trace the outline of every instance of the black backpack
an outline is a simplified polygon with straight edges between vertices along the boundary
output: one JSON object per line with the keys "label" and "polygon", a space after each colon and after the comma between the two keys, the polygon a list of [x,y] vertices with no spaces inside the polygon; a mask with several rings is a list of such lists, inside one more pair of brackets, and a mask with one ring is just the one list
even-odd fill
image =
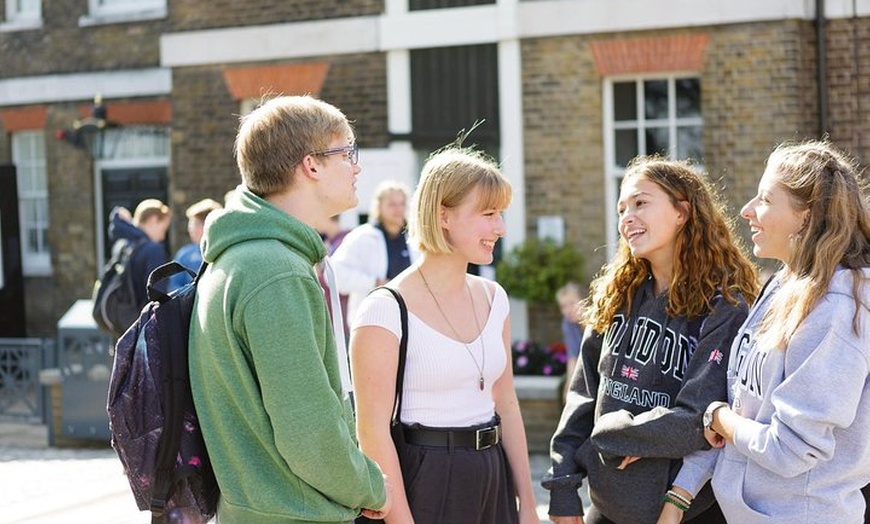
{"label": "black backpack", "polygon": [[183,272],[194,277],[192,272],[173,261],[156,268],[150,275],[147,287],[149,301],[138,318],[117,342],[107,401],[112,444],[122,462],[139,509],[152,511],[152,523],[173,523],[196,524],[205,523],[214,516],[219,496],[219,491],[195,412],[188,374],[188,334],[197,285],[207,265],[203,264],[193,281],[174,291],[164,291],[159,284],[171,282],[171,277]]}
{"label": "black backpack", "polygon": [[142,239],[135,242],[126,239],[118,239],[112,247],[112,255],[103,268],[100,277],[95,283],[92,296],[93,302],[92,316],[99,327],[110,334],[116,339],[120,337],[133,322],[138,318],[141,305],[137,303],[131,268],[131,261],[137,248],[148,240]]}

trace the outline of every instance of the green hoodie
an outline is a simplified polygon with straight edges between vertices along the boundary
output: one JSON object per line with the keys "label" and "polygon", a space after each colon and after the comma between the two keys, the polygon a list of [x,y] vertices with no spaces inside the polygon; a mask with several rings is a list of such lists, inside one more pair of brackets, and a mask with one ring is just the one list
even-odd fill
{"label": "green hoodie", "polygon": [[218,513],[221,524],[324,523],[347,523],[363,508],[380,508],[386,501],[381,469],[360,451],[355,440],[353,415],[348,397],[342,391],[331,323],[322,292],[312,266],[326,256],[322,241],[314,230],[250,192],[239,189],[240,196],[223,211],[214,212],[203,240],[203,257],[210,265],[199,284],[190,331],[190,376],[195,404],[222,495]]}

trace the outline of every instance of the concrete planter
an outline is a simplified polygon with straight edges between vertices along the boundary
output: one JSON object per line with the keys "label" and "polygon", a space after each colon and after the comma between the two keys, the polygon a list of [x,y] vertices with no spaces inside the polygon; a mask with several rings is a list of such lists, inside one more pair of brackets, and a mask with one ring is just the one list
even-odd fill
{"label": "concrete planter", "polygon": [[562,409],[562,376],[515,376],[514,380],[516,393],[519,400],[530,453],[548,453],[550,440],[558,424]]}

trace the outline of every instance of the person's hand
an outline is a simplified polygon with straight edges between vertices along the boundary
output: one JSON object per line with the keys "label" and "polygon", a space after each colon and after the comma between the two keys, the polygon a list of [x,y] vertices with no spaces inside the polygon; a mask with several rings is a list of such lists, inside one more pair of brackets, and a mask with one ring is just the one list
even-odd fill
{"label": "person's hand", "polygon": [[678,508],[672,504],[668,503],[664,503],[660,516],[656,524],[679,524],[681,521],[684,513]]}
{"label": "person's hand", "polygon": [[708,443],[714,448],[723,448],[726,442],[725,438],[720,435],[711,429],[704,428],[704,436]]}
{"label": "person's hand", "polygon": [[582,516],[554,516],[550,515],[549,517],[553,524],[585,524]]}
{"label": "person's hand", "polygon": [[378,520],[384,519],[389,512],[392,506],[392,501],[393,497],[392,488],[387,475],[383,475],[384,484],[386,495],[386,499],[384,504],[380,509],[376,510],[366,508],[362,509],[361,514],[369,519]]}
{"label": "person's hand", "polygon": [[625,469],[628,465],[641,459],[641,457],[633,456],[626,456],[617,468],[617,469],[621,470]]}

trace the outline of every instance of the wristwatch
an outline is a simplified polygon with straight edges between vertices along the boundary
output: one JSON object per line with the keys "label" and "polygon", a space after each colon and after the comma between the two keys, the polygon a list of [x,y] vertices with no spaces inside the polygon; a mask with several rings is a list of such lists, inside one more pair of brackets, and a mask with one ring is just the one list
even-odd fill
{"label": "wristwatch", "polygon": [[712,430],[713,416],[716,410],[722,407],[727,407],[730,405],[726,402],[721,401],[717,401],[709,404],[703,415],[702,420],[703,428]]}

